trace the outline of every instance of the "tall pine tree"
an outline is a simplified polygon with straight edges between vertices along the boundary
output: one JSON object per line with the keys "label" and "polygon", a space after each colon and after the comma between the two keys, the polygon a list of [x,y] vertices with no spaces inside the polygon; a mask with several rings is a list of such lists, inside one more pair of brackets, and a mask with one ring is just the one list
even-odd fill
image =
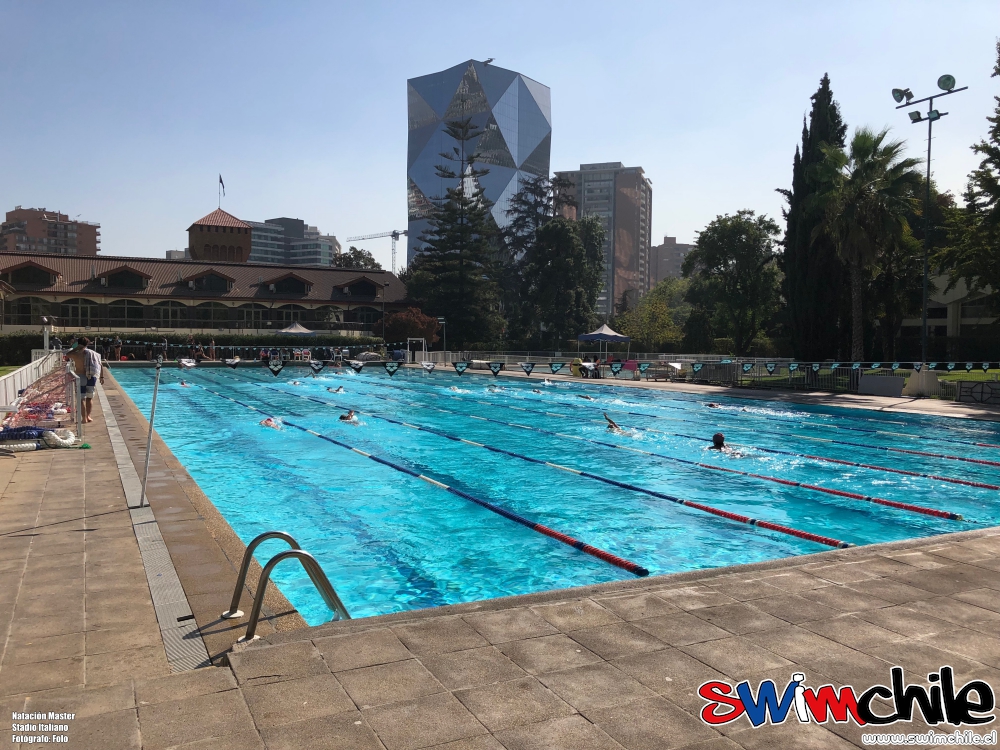
{"label": "tall pine tree", "polygon": [[788,323],[795,356],[808,361],[840,356],[837,349],[844,351],[850,328],[850,297],[847,271],[832,240],[815,229],[823,220],[823,209],[815,197],[821,189],[817,167],[825,159],[822,145],[844,148],[847,127],[841,117],[838,104],[833,98],[828,75],[824,74],[818,90],[811,97],[812,107],[807,121],[803,122],[802,144],[796,147],[791,190],[780,190],[787,198],[788,206],[784,213],[786,228],[781,266],[784,275],[783,292],[787,306]]}
{"label": "tall pine tree", "polygon": [[476,167],[476,157],[470,146],[480,133],[469,117],[447,123],[446,132],[457,144],[451,151],[440,155],[452,164],[437,165],[437,176],[456,183],[448,188],[444,197],[435,199],[429,229],[420,238],[425,244],[412,265],[412,275],[407,285],[408,295],[421,303],[426,314],[445,317],[449,342],[461,347],[476,343],[493,344],[503,333],[503,319],[499,310],[500,298],[495,265],[495,225],[489,212],[490,204],[477,180],[488,171]]}

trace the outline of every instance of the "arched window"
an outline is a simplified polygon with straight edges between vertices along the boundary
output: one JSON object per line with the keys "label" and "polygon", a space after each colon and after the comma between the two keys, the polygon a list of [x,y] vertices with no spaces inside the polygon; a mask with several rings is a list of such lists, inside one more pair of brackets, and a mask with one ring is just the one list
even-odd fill
{"label": "arched window", "polygon": [[206,258],[208,255],[211,251],[211,247],[209,244],[205,244],[204,247],[204,251]]}
{"label": "arched window", "polygon": [[372,325],[381,319],[381,311],[371,307],[359,307],[345,313],[345,322],[356,322],[368,326]]}
{"label": "arched window", "polygon": [[64,301],[60,306],[60,325],[72,327],[85,327],[97,324],[98,310],[97,303],[89,299],[75,298]]}
{"label": "arched window", "polygon": [[194,308],[195,318],[197,322],[197,327],[206,328],[228,328],[230,324],[229,315],[229,308],[224,304],[217,302],[206,302],[198,305]]}
{"label": "arched window", "polygon": [[158,303],[154,305],[150,308],[151,317],[150,324],[162,328],[180,328],[187,327],[188,315],[188,307],[180,302],[171,300]]}
{"label": "arched window", "polygon": [[331,305],[317,307],[313,312],[317,327],[329,329],[335,329],[343,320],[344,311],[341,308]]}
{"label": "arched window", "polygon": [[144,328],[144,305],[134,300],[115,300],[108,306],[109,324],[112,328],[117,329]]}
{"label": "arched window", "polygon": [[286,325],[295,322],[303,321],[306,310],[303,306],[294,304],[288,304],[277,307],[273,311],[274,320],[279,323]]}
{"label": "arched window", "polygon": [[5,306],[5,324],[12,325],[42,325],[41,317],[51,315],[49,302],[37,297],[23,297],[8,301]]}
{"label": "arched window", "polygon": [[256,303],[248,303],[239,306],[236,310],[236,320],[240,328],[259,329],[264,328],[267,322],[271,320],[270,309],[264,305]]}

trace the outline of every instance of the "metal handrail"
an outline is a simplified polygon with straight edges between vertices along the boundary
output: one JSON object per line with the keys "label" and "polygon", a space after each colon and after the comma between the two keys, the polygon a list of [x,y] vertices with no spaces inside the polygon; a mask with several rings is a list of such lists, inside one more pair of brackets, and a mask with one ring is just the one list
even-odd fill
{"label": "metal handrail", "polygon": [[[270,539],[281,539],[285,541],[295,550],[302,549],[296,540],[286,532],[278,531],[270,531],[259,535],[252,540],[246,548],[229,610],[221,614],[221,618],[228,619],[242,617],[244,613],[239,608],[241,596],[245,583],[253,553],[258,546],[263,542]],[[264,590],[259,586],[259,591]]]}
{"label": "metal handrail", "polygon": [[266,565],[263,570],[252,609],[246,633],[238,642],[252,641],[260,637],[255,635],[256,628],[262,606],[265,590],[272,570],[283,560],[294,557],[299,560],[330,610],[334,612],[333,620],[352,619],[330,582],[313,556],[300,549],[290,549],[275,555]]}

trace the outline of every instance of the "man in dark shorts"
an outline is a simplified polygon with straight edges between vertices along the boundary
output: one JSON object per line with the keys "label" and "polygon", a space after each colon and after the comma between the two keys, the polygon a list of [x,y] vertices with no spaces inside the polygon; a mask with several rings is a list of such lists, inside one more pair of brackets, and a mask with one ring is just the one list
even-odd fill
{"label": "man in dark shorts", "polygon": [[81,419],[89,423],[93,421],[91,416],[92,408],[92,401],[98,380],[103,385],[104,379],[100,356],[93,350],[89,348],[90,340],[83,336],[70,351],[67,356],[73,362],[75,370],[80,379]]}

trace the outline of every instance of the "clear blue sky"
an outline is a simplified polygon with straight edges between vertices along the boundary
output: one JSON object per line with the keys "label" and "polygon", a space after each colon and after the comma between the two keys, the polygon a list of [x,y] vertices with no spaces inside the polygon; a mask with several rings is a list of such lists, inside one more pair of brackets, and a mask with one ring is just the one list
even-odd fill
{"label": "clear blue sky", "polygon": [[[61,2],[0,0],[0,212],[18,205],[47,207],[102,224],[104,254],[157,256],[186,244],[186,227],[216,207],[217,174],[222,173],[228,190],[222,207],[243,219],[295,216],[341,237],[405,227],[406,79],[488,56],[551,87],[553,110],[552,170],[573,168],[582,162],[618,161],[643,167],[653,183],[653,236],[690,241],[714,216],[748,207],[780,219],[781,198],[774,190],[787,186],[803,114],[822,74],[828,72],[848,125],[892,126],[919,157],[927,131],[893,109],[890,88],[909,85],[918,97],[934,92],[938,75],[951,72],[970,91],[949,97],[934,143],[934,174],[942,187],[960,193],[975,159],[968,146],[983,137],[1000,79],[990,79],[1000,25],[999,2],[638,2],[270,2]],[[389,244],[385,240],[363,244],[388,266]]]}

